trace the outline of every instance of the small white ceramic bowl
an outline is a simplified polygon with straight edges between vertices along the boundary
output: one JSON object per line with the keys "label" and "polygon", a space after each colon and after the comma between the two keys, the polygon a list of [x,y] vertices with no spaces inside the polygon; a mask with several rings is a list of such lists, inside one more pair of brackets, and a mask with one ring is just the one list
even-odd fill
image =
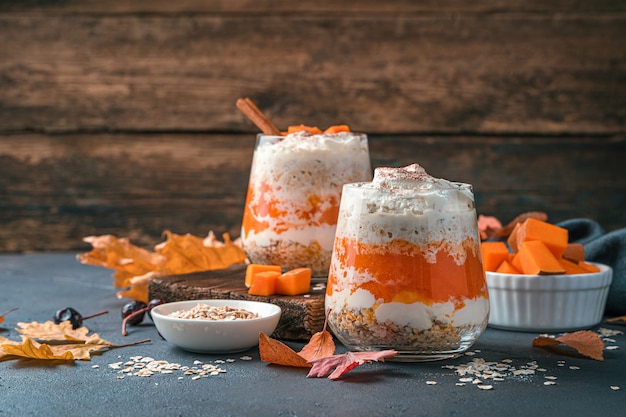
{"label": "small white ceramic bowl", "polygon": [[[244,351],[258,345],[260,331],[270,336],[277,327],[281,314],[281,307],[268,303],[240,300],[191,300],[163,304],[153,308],[151,314],[156,327],[160,334],[169,342],[185,350],[198,353],[227,353]],[[233,308],[242,309],[259,314],[258,318],[235,320],[206,320],[174,318],[168,315],[174,312],[191,309],[200,303],[220,307],[228,306]]]}
{"label": "small white ceramic bowl", "polygon": [[554,332],[575,330],[589,328],[601,322],[612,278],[612,269],[608,266],[595,263],[601,270],[596,273],[568,275],[526,275],[486,272],[486,276],[490,301],[490,311],[489,326],[509,330],[536,332]]}

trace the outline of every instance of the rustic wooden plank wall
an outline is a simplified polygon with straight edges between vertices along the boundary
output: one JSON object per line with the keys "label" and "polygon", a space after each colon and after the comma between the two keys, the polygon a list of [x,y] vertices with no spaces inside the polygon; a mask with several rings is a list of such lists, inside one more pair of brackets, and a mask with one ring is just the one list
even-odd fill
{"label": "rustic wooden plank wall", "polygon": [[479,213],[495,215],[506,221],[524,210],[545,210],[553,221],[584,216],[598,221],[609,231],[626,225],[626,1],[412,1],[251,1],[241,0],[125,1],[0,1],[0,251],[83,250],[82,236],[112,233],[148,247],[162,240],[162,230],[203,235],[212,230],[238,236],[256,128],[238,112],[233,104],[238,97],[249,96],[281,127],[302,122],[323,126],[342,122],[369,134],[373,166],[398,166],[418,162],[434,175],[474,184]]}

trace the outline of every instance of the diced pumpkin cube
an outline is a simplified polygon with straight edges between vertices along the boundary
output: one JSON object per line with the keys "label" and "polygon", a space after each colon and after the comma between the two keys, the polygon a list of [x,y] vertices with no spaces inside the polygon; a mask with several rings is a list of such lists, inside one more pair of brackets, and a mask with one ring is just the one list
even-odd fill
{"label": "diced pumpkin cube", "polygon": [[536,275],[564,274],[565,270],[558,260],[543,242],[539,240],[532,240],[530,241],[523,241],[519,247],[518,255],[522,266],[522,270],[523,274]]}
{"label": "diced pumpkin cube", "polygon": [[302,124],[298,125],[296,125],[288,126],[287,134],[295,133],[298,132],[302,131],[306,131],[312,134],[318,134],[322,133],[321,129],[320,129],[316,126],[309,126]]}
{"label": "diced pumpkin cube", "polygon": [[576,262],[573,262],[567,259],[563,258],[562,258],[558,260],[562,266],[565,270],[566,275],[567,274],[579,274],[588,273],[589,271],[582,267]]}
{"label": "diced pumpkin cube", "polygon": [[561,258],[568,244],[568,233],[567,229],[539,220],[532,218],[527,218],[520,226],[516,232],[516,243],[519,252],[522,242],[535,241],[540,241],[544,243],[547,248],[551,251],[555,258]]}
{"label": "diced pumpkin cube", "polygon": [[517,232],[521,224],[520,222],[516,223],[508,238],[507,237],[507,242],[512,252],[515,253],[518,251],[517,240]]}
{"label": "diced pumpkin cube", "polygon": [[344,124],[345,125],[335,125],[331,126],[326,129],[325,129],[324,133],[328,134],[344,132],[350,132],[350,130],[349,126]]}
{"label": "diced pumpkin cube", "polygon": [[286,272],[278,277],[276,280],[276,288],[275,290],[277,294],[286,295],[299,295],[308,293],[310,289],[312,272],[311,268],[297,268]]}
{"label": "diced pumpkin cube", "polygon": [[521,274],[521,272],[512,265],[508,260],[504,260],[500,265],[496,271],[496,272],[500,273],[511,274]]}
{"label": "diced pumpkin cube", "polygon": [[252,283],[247,293],[251,295],[264,296],[270,296],[276,294],[276,279],[280,276],[280,272],[272,271],[267,271],[254,274],[254,278]]}
{"label": "diced pumpkin cube", "polygon": [[600,268],[599,268],[596,266],[586,262],[582,261],[583,262],[579,262],[578,265],[586,270],[587,270],[588,273],[593,273],[600,272]]}
{"label": "diced pumpkin cube", "polygon": [[566,248],[562,256],[565,259],[572,261],[576,263],[584,261],[585,257],[585,253],[584,246],[579,243],[570,243]]}
{"label": "diced pumpkin cube", "polygon": [[487,271],[495,272],[503,261],[508,260],[509,256],[509,251],[505,243],[501,241],[486,241],[481,243],[481,251],[484,270]]}
{"label": "diced pumpkin cube", "polygon": [[523,270],[523,266],[522,266],[520,258],[519,253],[516,253],[509,261],[513,267],[522,273],[524,273]]}
{"label": "diced pumpkin cube", "polygon": [[281,266],[277,265],[250,264],[246,267],[245,284],[246,288],[250,288],[253,282],[255,274],[262,272],[269,271],[276,271],[280,276],[281,270]]}

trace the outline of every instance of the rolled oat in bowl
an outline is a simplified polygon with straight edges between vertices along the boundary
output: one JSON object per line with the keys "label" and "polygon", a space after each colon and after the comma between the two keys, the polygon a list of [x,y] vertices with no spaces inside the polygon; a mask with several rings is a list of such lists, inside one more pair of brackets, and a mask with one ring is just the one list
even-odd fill
{"label": "rolled oat in bowl", "polygon": [[196,306],[190,309],[174,311],[168,315],[170,317],[183,319],[204,320],[244,320],[258,318],[258,314],[244,309],[227,306],[212,306],[202,303],[198,303]]}

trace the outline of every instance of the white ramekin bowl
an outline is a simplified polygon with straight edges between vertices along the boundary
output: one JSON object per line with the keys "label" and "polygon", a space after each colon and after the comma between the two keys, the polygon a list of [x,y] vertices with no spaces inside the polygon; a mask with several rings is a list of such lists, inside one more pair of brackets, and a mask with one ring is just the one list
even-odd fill
{"label": "white ramekin bowl", "polygon": [[489,326],[500,329],[533,332],[554,332],[575,330],[589,328],[601,322],[612,278],[612,270],[609,266],[594,263],[600,268],[600,272],[595,273],[568,275],[527,275],[486,272],[486,277],[490,300],[490,311]]}
{"label": "white ramekin bowl", "polygon": [[[185,350],[200,353],[224,353],[244,351],[258,345],[260,331],[270,336],[277,327],[281,314],[281,308],[275,304],[242,300],[192,300],[163,304],[153,308],[151,314],[156,327],[160,334],[169,342]],[[257,318],[237,320],[205,320],[174,318],[168,315],[176,311],[191,309],[200,303],[218,307],[227,306],[238,309],[242,309],[259,314]]]}

